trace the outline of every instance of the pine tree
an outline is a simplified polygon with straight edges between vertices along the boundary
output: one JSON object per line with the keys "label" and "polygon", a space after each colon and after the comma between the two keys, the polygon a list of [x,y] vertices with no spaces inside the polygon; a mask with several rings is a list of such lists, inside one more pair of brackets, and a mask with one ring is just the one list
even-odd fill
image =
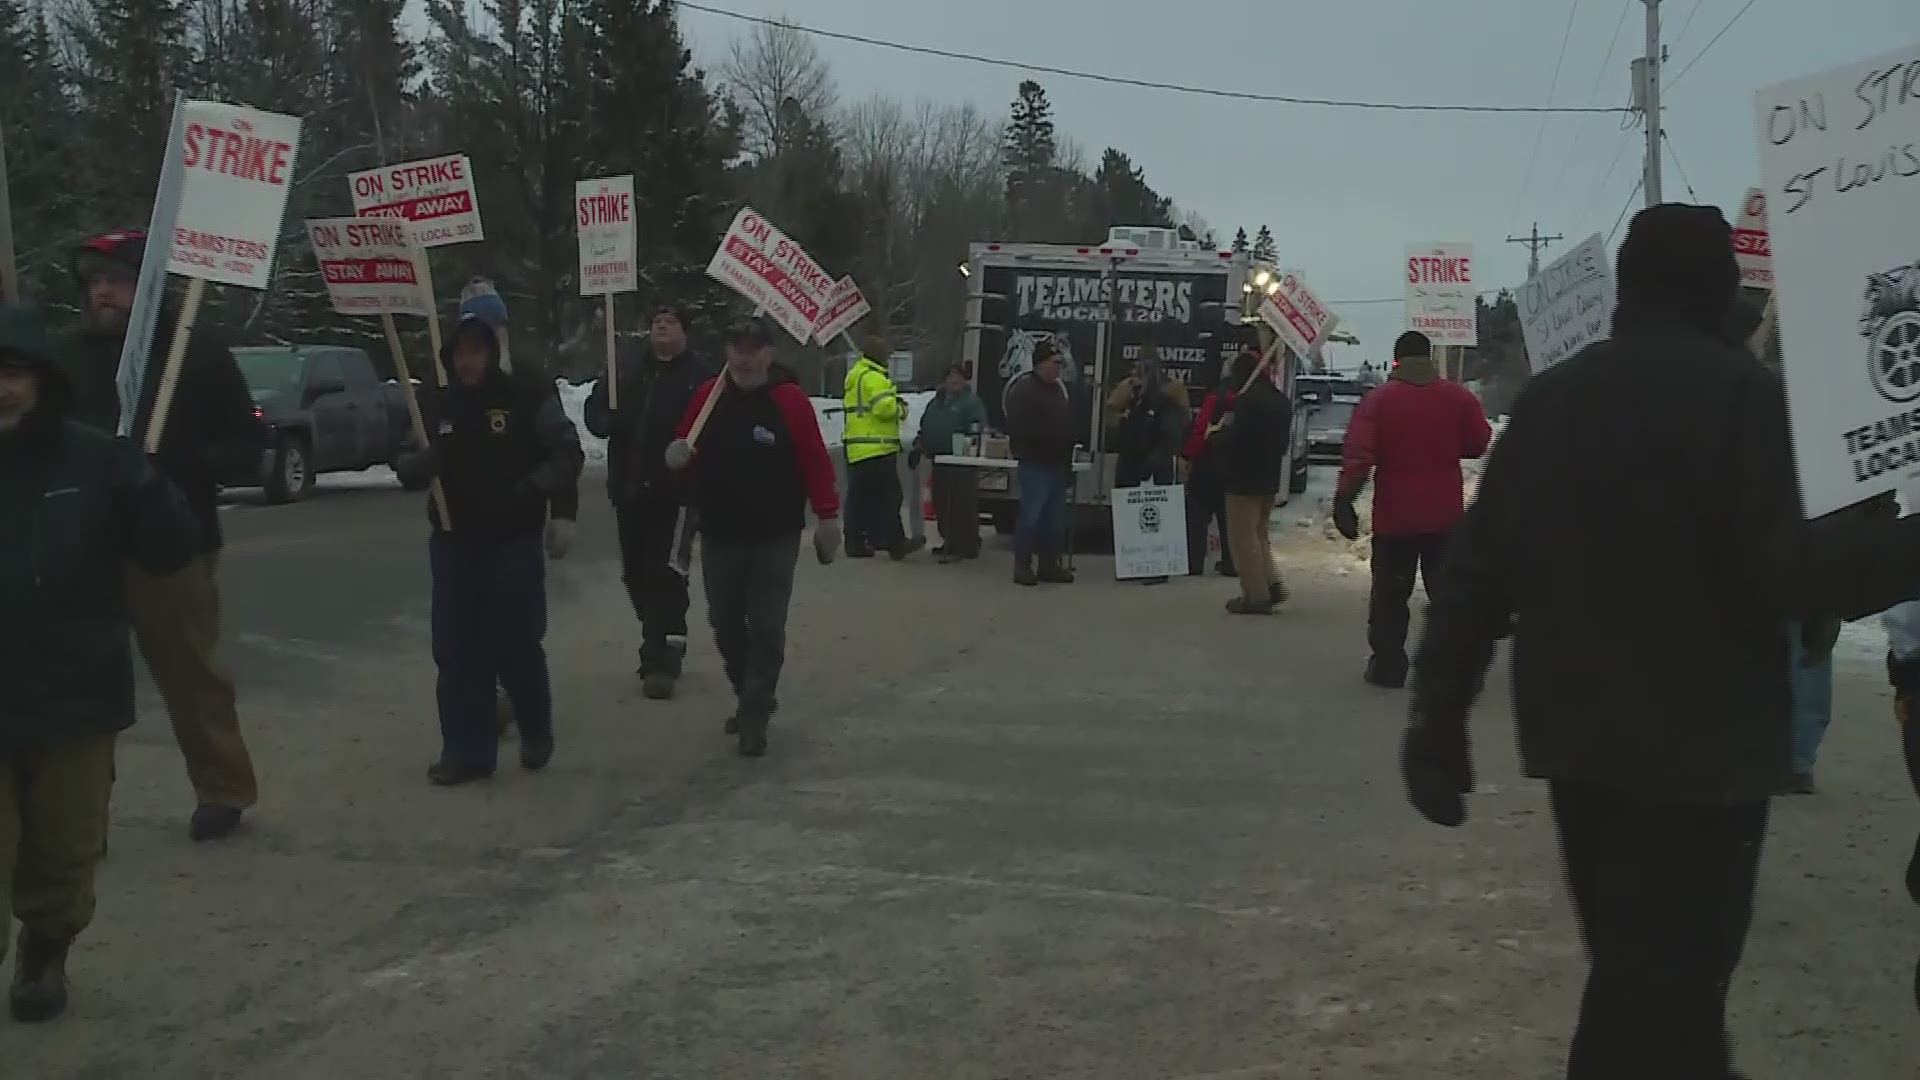
{"label": "pine tree", "polygon": [[1245,227],[1241,227],[1236,230],[1230,250],[1236,253],[1247,253],[1250,249],[1250,243]]}
{"label": "pine tree", "polygon": [[1253,259],[1270,263],[1275,261],[1278,255],[1276,242],[1268,226],[1263,225],[1259,228],[1251,248],[1251,255]]}
{"label": "pine tree", "polygon": [[29,12],[19,0],[0,0],[0,55],[17,57],[19,62],[0,66],[0,128],[5,134],[10,199],[13,205],[15,256],[23,290],[32,297],[56,294],[65,281],[65,254],[81,206],[71,173],[73,109],[53,38],[44,20]]}
{"label": "pine tree", "polygon": [[1101,220],[1095,223],[1100,230],[1117,225],[1132,225],[1169,228],[1173,227],[1172,200],[1161,196],[1146,183],[1143,170],[1133,165],[1129,156],[1114,148],[1107,148],[1093,179],[1103,213]]}
{"label": "pine tree", "polygon": [[1010,226],[1016,239],[1049,240],[1067,218],[1071,193],[1060,174],[1054,124],[1045,91],[1035,80],[1022,81],[1012,106],[1003,147],[1003,161],[1006,172],[1006,199]]}
{"label": "pine tree", "polygon": [[191,75],[184,0],[97,0],[89,15],[70,25],[76,60],[73,72],[78,91],[79,132],[99,153],[85,173],[72,179],[84,188],[87,218],[99,228],[146,224],[169,130],[175,88],[185,88]]}

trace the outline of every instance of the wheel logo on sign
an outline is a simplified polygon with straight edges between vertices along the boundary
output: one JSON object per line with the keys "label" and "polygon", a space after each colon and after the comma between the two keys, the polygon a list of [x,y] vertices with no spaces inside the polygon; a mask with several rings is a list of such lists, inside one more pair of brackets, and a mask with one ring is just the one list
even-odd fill
{"label": "wheel logo on sign", "polygon": [[1140,526],[1142,533],[1153,534],[1158,532],[1160,525],[1160,513],[1157,506],[1149,504],[1142,506],[1140,513]]}
{"label": "wheel logo on sign", "polygon": [[1875,391],[1891,403],[1904,404],[1920,398],[1920,262],[1881,274],[1869,274],[1865,295],[1866,304],[1860,332],[1869,342],[1869,372]]}

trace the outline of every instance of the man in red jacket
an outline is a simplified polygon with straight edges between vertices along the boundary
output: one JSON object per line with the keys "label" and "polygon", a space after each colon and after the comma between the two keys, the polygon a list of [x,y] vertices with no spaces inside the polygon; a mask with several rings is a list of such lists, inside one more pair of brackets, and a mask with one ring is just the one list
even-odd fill
{"label": "man in red jacket", "polygon": [[1409,665],[1405,645],[1410,619],[1408,604],[1418,573],[1430,596],[1445,553],[1447,536],[1465,514],[1461,460],[1481,457],[1491,441],[1491,429],[1480,402],[1464,387],[1439,377],[1426,336],[1409,330],[1396,341],[1394,368],[1388,381],[1362,398],[1347,428],[1334,514],[1337,528],[1351,541],[1360,537],[1354,501],[1370,477],[1375,481],[1368,637],[1371,653],[1364,678],[1375,686],[1397,689],[1405,685]]}

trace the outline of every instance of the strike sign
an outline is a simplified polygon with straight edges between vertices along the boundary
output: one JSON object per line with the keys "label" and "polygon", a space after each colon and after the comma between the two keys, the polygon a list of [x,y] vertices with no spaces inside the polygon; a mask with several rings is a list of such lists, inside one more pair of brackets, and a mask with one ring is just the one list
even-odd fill
{"label": "strike sign", "polygon": [[1472,347],[1477,345],[1477,314],[1472,268],[1472,245],[1468,243],[1435,243],[1410,246],[1406,254],[1406,308],[1409,328],[1427,336],[1433,344]]}
{"label": "strike sign", "polygon": [[815,330],[815,338],[821,345],[825,345],[870,313],[870,306],[856,284],[850,276],[845,276],[838,281],[829,297]]}
{"label": "strike sign", "polygon": [[758,305],[802,345],[814,336],[835,281],[797,244],[749,206],[738,212],[707,268],[708,276],[726,285]]}
{"label": "strike sign", "polygon": [[1748,189],[1743,201],[1741,214],[1733,232],[1733,242],[1743,286],[1772,290],[1774,284],[1770,238],[1767,221],[1765,193],[1760,189]]}
{"label": "strike sign", "polygon": [[576,223],[578,231],[580,296],[592,296],[635,291],[639,287],[636,260],[636,228],[634,215],[633,176],[626,176],[578,181],[576,185]]}
{"label": "strike sign", "polygon": [[338,218],[307,221],[309,237],[333,306],[338,312],[348,315],[410,314],[430,316],[418,283],[415,249],[406,222],[391,218]]}
{"label": "strike sign", "polygon": [[355,215],[360,217],[381,216],[398,217],[413,222],[416,242],[424,248],[484,240],[470,161],[465,155],[450,155],[353,173],[350,177]]}
{"label": "strike sign", "polygon": [[1259,314],[1286,345],[1302,358],[1312,355],[1323,343],[1334,322],[1334,316],[1309,288],[1297,272],[1283,271],[1277,281],[1278,286],[1260,305]]}
{"label": "strike sign", "polygon": [[184,276],[256,289],[268,288],[302,124],[299,118],[210,101],[188,101],[177,141],[169,143],[166,167],[179,169],[179,196],[168,246],[168,271]]}

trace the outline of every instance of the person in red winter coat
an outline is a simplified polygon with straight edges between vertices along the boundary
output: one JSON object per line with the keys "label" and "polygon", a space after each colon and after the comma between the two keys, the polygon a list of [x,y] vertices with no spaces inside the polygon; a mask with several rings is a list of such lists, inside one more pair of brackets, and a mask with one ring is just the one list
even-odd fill
{"label": "person in red winter coat", "polygon": [[1447,537],[1465,514],[1461,460],[1479,458],[1489,447],[1492,431],[1480,402],[1465,387],[1439,377],[1428,337],[1410,330],[1395,342],[1395,366],[1388,381],[1362,398],[1347,429],[1335,506],[1335,524],[1350,541],[1360,537],[1354,501],[1370,477],[1375,483],[1368,636],[1371,653],[1364,677],[1373,685],[1397,689],[1405,685],[1409,663],[1405,647],[1410,618],[1408,605],[1418,573],[1430,596],[1445,553]]}

